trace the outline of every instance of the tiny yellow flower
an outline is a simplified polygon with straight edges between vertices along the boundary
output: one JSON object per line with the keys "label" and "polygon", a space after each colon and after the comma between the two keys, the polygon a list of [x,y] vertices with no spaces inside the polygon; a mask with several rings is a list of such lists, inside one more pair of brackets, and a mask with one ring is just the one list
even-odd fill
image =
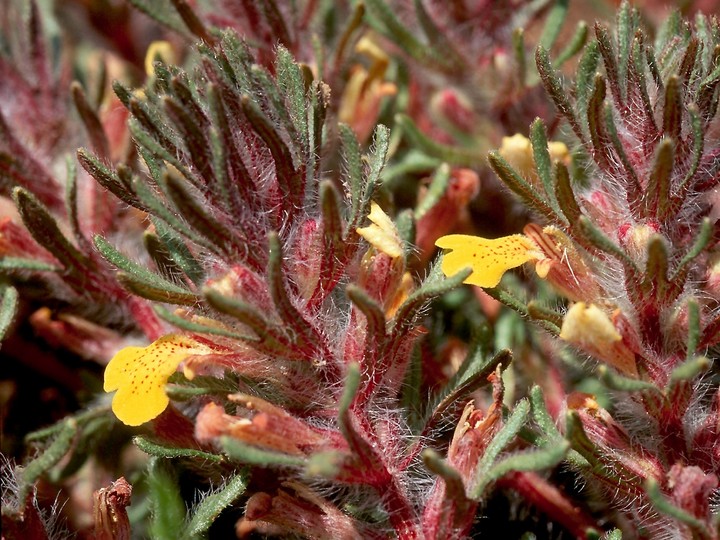
{"label": "tiny yellow flower", "polygon": [[487,288],[496,287],[507,270],[517,267],[529,261],[538,259],[542,256],[534,242],[524,235],[517,234],[496,239],[487,239],[466,235],[450,235],[439,238],[436,243],[438,247],[452,251],[444,254],[441,265],[441,269],[446,276],[451,276],[466,268],[472,268],[472,274],[466,279],[465,283]]}
{"label": "tiny yellow flower", "polygon": [[[525,178],[531,180],[535,180],[537,176],[531,141],[521,134],[516,134],[511,137],[503,137],[499,153],[505,160]],[[560,161],[569,166],[570,161],[570,153],[566,145],[562,142],[548,141],[548,150],[551,161]]]}
{"label": "tiny yellow flower", "polygon": [[155,63],[158,59],[167,64],[177,64],[177,56],[171,43],[163,40],[159,40],[151,43],[148,47],[144,61],[145,71],[149,78],[155,75]]}
{"label": "tiny yellow flower", "polygon": [[371,210],[368,218],[372,222],[369,226],[357,229],[357,232],[375,248],[379,251],[393,258],[400,258],[404,253],[402,240],[399,235],[394,223],[387,214],[383,211],[379,205],[373,202],[371,205]]}
{"label": "tiny yellow flower", "polygon": [[104,391],[109,392],[117,390],[112,402],[112,410],[120,421],[127,425],[138,426],[160,415],[170,403],[164,389],[169,377],[176,371],[180,363],[190,356],[213,352],[210,348],[182,335],[171,334],[162,337],[146,347],[126,347],[118,352],[110,361],[106,368],[104,378]]}

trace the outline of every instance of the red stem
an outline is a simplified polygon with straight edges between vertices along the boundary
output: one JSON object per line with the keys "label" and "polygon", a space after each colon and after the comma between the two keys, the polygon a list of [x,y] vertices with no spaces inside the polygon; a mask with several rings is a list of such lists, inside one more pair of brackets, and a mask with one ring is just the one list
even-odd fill
{"label": "red stem", "polygon": [[535,506],[564,527],[577,539],[587,539],[588,529],[602,530],[591,516],[575,505],[559,490],[537,474],[530,472],[516,472],[508,474],[498,482],[499,486],[510,488],[518,492],[527,501]]}

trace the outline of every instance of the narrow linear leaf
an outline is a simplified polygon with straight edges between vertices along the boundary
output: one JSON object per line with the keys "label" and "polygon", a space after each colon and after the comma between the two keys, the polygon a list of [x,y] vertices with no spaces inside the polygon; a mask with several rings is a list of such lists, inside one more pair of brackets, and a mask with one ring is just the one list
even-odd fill
{"label": "narrow linear leaf", "polygon": [[197,538],[206,534],[210,527],[224,510],[240,498],[246,490],[250,480],[250,475],[248,471],[241,471],[240,473],[233,476],[230,480],[226,481],[219,491],[210,495],[203,497],[202,502],[192,509],[192,516],[183,533],[183,537],[188,540]]}
{"label": "narrow linear leaf", "polygon": [[180,448],[173,446],[167,446],[153,442],[145,437],[138,436],[133,439],[134,444],[142,451],[154,457],[167,459],[184,458],[215,463],[221,463],[226,459],[222,456],[190,448]]}
{"label": "narrow linear leaf", "polygon": [[488,154],[488,162],[495,173],[509,189],[519,196],[521,200],[531,208],[544,216],[554,224],[564,224],[564,217],[554,210],[528,182],[518,174],[502,156],[498,152],[494,151]]}
{"label": "narrow linear leaf", "polygon": [[269,322],[253,307],[237,299],[226,297],[219,292],[207,287],[203,292],[205,298],[212,307],[220,312],[233,317],[253,331],[259,339],[252,345],[257,349],[272,355],[299,360],[306,359],[292,344],[279,328]]}
{"label": "narrow linear leaf", "polygon": [[46,249],[62,263],[66,270],[78,273],[86,272],[91,266],[90,260],[68,241],[61,231],[57,222],[52,216],[47,208],[28,191],[20,187],[13,189],[13,198],[25,226],[36,241]]}
{"label": "narrow linear leaf", "polygon": [[625,110],[624,96],[622,90],[623,81],[620,80],[619,68],[617,62],[617,57],[610,32],[607,26],[596,21],[595,26],[595,31],[600,53],[603,59],[604,66],[611,92],[616,105],[621,111]]}
{"label": "narrow linear leaf", "polygon": [[57,434],[53,441],[39,456],[28,463],[22,470],[22,483],[20,500],[24,500],[30,489],[33,489],[34,484],[43,474],[47,474],[50,469],[59,463],[62,458],[70,451],[72,443],[77,435],[78,429],[77,423],[74,418],[69,418],[62,423],[62,427]]}
{"label": "narrow linear leaf", "polygon": [[130,4],[164,26],[174,31],[187,38],[191,37],[187,29],[182,20],[172,8],[169,0],[129,0]]}
{"label": "narrow linear leaf", "polygon": [[569,5],[569,0],[556,0],[545,19],[545,24],[541,35],[539,39],[539,45],[545,49],[550,50],[556,42],[567,16]]}
{"label": "narrow linear leaf", "polygon": [[395,118],[396,123],[407,137],[412,145],[429,155],[458,166],[474,167],[483,162],[483,156],[479,153],[459,147],[455,147],[439,143],[431,139],[419,130],[419,129],[409,116],[402,114],[398,114]]}
{"label": "narrow linear leaf", "polygon": [[[0,342],[5,338],[7,333],[11,326],[17,314],[19,303],[19,296],[17,290],[11,286],[4,286],[2,289],[2,297],[0,300]],[[2,344],[0,343],[0,348],[2,347]]]}
{"label": "narrow linear leaf", "polygon": [[578,24],[575,32],[563,50],[558,54],[553,63],[553,66],[558,69],[564,65],[566,61],[567,61],[577,54],[583,47],[587,41],[589,32],[587,24],[581,20]]}
{"label": "narrow linear leaf", "polygon": [[544,86],[561,115],[567,120],[576,136],[583,142],[585,141],[584,133],[575,115],[574,110],[568,98],[568,94],[564,87],[558,74],[555,70],[550,60],[549,54],[546,48],[539,46],[536,50],[535,56],[537,69]]}
{"label": "narrow linear leaf", "polygon": [[421,308],[425,306],[428,301],[454,289],[459,286],[473,271],[468,268],[463,270],[448,278],[444,278],[438,262],[431,269],[428,276],[420,288],[413,292],[398,309],[393,320],[393,332],[404,332]]}
{"label": "narrow linear leaf", "polygon": [[569,171],[565,164],[559,161],[555,161],[555,174],[554,191],[556,195],[559,208],[567,219],[569,224],[575,224],[582,214],[582,212],[577,202],[571,183]]}
{"label": "narrow linear leaf", "polygon": [[662,128],[664,137],[670,138],[674,141],[680,141],[682,125],[682,111],[684,107],[682,100],[682,90],[679,79],[675,74],[668,79],[665,88],[663,114],[663,124]]}
{"label": "narrow linear leaf", "polygon": [[564,440],[560,440],[536,450],[524,452],[510,456],[498,462],[489,470],[484,478],[485,486],[510,472],[517,471],[539,471],[551,469],[557,465],[565,458],[567,453],[570,448],[570,443]]}
{"label": "narrow linear leaf", "polygon": [[147,480],[152,508],[152,521],[150,527],[152,538],[160,540],[172,540],[177,539],[178,525],[184,523],[186,516],[186,508],[180,493],[180,489],[174,472],[167,461],[154,458],[148,468]]}
{"label": "narrow linear leaf", "polygon": [[229,253],[235,248],[240,249],[235,244],[235,237],[240,241],[243,239],[242,235],[234,234],[208,211],[213,207],[208,202],[200,199],[200,195],[193,192],[179,176],[168,171],[164,176],[166,182],[168,194],[178,211],[196,232],[204,237],[224,253]]}
{"label": "narrow linear leaf", "polygon": [[449,500],[456,501],[468,501],[465,491],[465,487],[460,473],[445,460],[441,458],[440,454],[429,448],[424,450],[421,455],[424,464],[427,469],[434,474],[441,477],[445,483],[445,495]]}
{"label": "narrow linear leaf", "polygon": [[295,306],[287,291],[282,264],[283,258],[280,240],[278,234],[273,232],[268,235],[269,256],[268,260],[267,277],[271,295],[276,309],[285,324],[292,328],[295,340],[294,346],[301,350],[307,351],[308,345],[314,353],[327,360],[331,357],[328,345],[324,338]]}
{"label": "narrow linear leaf", "polygon": [[201,39],[206,43],[211,44],[215,43],[215,38],[210,34],[200,18],[195,13],[189,4],[184,0],[170,0],[178,14],[190,32]]}
{"label": "narrow linear leaf", "polygon": [[585,118],[588,100],[589,99],[588,92],[593,87],[592,82],[595,78],[596,70],[599,59],[599,53],[596,41],[591,41],[587,46],[579,62],[575,77],[575,83],[574,87],[576,99],[576,107],[579,118]]}
{"label": "narrow linear leaf", "polygon": [[698,533],[698,538],[709,538],[712,536],[710,532],[702,521],[679,507],[674,505],[672,501],[661,492],[658,482],[652,478],[648,478],[645,483],[644,487],[650,501],[658,511],[679,521],[687,525]]}
{"label": "narrow linear leaf", "polygon": [[627,199],[632,209],[636,209],[642,198],[643,193],[637,173],[625,150],[625,145],[620,138],[615,121],[614,113],[612,105],[607,102],[604,105],[604,117],[606,130],[610,140],[618,158],[622,164],[625,174],[621,177],[625,185],[627,194]]}
{"label": "narrow linear leaf", "polygon": [[32,259],[28,259],[17,257],[13,257],[3,256],[0,260],[0,271],[3,271],[7,273],[15,271],[31,271],[33,272],[40,271],[62,272],[62,268],[52,264]]}
{"label": "narrow linear leaf", "polygon": [[530,138],[536,170],[544,188],[546,200],[553,209],[556,214],[560,214],[553,187],[552,165],[549,152],[547,136],[544,123],[540,118],[536,118],[530,126]]}
{"label": "narrow linear leaf", "polygon": [[110,159],[109,143],[100,119],[94,109],[90,104],[80,83],[75,80],[71,85],[71,91],[75,106],[78,112],[89,138],[93,151],[104,159]]}
{"label": "narrow linear leaf", "polygon": [[689,299],[686,305],[687,313],[687,321],[688,330],[687,345],[686,360],[691,360],[697,351],[701,333],[700,326],[700,310],[699,303],[694,299]]}
{"label": "narrow linear leaf", "polygon": [[713,226],[709,218],[704,218],[700,225],[700,229],[693,244],[687,253],[682,258],[670,279],[677,283],[684,282],[686,274],[689,269],[689,264],[705,249],[712,238],[713,230]]}
{"label": "narrow linear leaf", "polygon": [[489,472],[496,461],[499,455],[516,437],[522,427],[527,422],[527,417],[530,412],[530,402],[526,399],[522,399],[515,406],[512,412],[505,422],[503,426],[488,445],[474,472],[474,484],[470,493],[470,497],[475,500],[479,500],[483,497],[484,491],[488,484],[486,479]]}
{"label": "narrow linear leaf", "polygon": [[512,352],[505,348],[489,359],[484,359],[465,371],[463,375],[454,377],[450,380],[428,408],[429,415],[422,430],[422,436],[427,435],[441,423],[449,411],[459,404],[464,404],[471,395],[482,387],[489,385],[488,377],[500,367],[503,370],[507,368],[512,360]]}
{"label": "narrow linear leaf", "polygon": [[663,138],[657,146],[656,150],[655,157],[649,179],[649,184],[644,198],[645,202],[645,214],[656,218],[663,222],[667,219],[671,204],[670,197],[670,193],[672,174],[674,166],[675,150],[675,145],[673,141],[669,139]]}
{"label": "narrow linear leaf", "polygon": [[84,148],[80,148],[77,152],[77,157],[80,164],[99,184],[125,203],[141,210],[145,210],[145,206],[140,203],[137,198],[128,188],[118,175],[107,167],[95,156],[91,154]]}
{"label": "narrow linear leaf", "polygon": [[303,467],[306,462],[305,457],[292,456],[262,449],[242,442],[229,436],[222,436],[219,441],[221,447],[230,460],[249,465],[264,467]]}
{"label": "narrow linear leaf", "polygon": [[594,246],[601,251],[611,255],[623,264],[624,267],[631,270],[635,275],[639,272],[635,264],[623,250],[613,242],[585,216],[581,216],[578,221],[578,229],[583,236]]}
{"label": "narrow linear leaf", "polygon": [[416,220],[421,219],[429,210],[435,206],[446,193],[450,182],[451,168],[447,163],[442,163],[435,171],[431,179],[430,184],[426,193],[415,209],[414,216]]}
{"label": "narrow linear leaf", "polygon": [[694,357],[685,361],[673,369],[670,376],[671,386],[683,381],[687,381],[690,382],[694,380],[702,373],[706,372],[712,365],[710,360],[704,356]]}
{"label": "narrow linear leaf", "polygon": [[192,332],[204,334],[218,335],[244,341],[254,341],[257,339],[245,336],[224,328],[219,323],[217,327],[207,324],[203,324],[191,321],[176,314],[161,306],[153,306],[153,308],[160,318],[179,328]]}
{"label": "narrow linear leaf", "polygon": [[139,291],[150,292],[156,292],[164,301],[191,304],[197,301],[197,296],[188,289],[179,286],[165,279],[161,276],[134,262],[126,257],[100,236],[94,236],[95,245],[106,260],[124,272],[117,277],[121,280],[130,285]]}
{"label": "narrow linear leaf", "polygon": [[609,368],[605,365],[601,365],[596,369],[600,379],[608,388],[619,391],[626,392],[638,392],[642,391],[655,392],[661,391],[652,383],[623,376],[614,370]]}

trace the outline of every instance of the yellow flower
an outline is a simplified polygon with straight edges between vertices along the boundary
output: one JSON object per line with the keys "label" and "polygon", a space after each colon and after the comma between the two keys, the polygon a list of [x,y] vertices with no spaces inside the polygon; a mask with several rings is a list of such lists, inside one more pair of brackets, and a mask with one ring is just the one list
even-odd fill
{"label": "yellow flower", "polygon": [[569,309],[564,318],[559,337],[565,341],[574,345],[595,357],[613,366],[625,375],[633,377],[638,376],[634,353],[624,344],[622,336],[609,316],[598,306],[581,302],[577,302]]}
{"label": "yellow flower", "polygon": [[368,217],[372,224],[366,227],[356,229],[358,233],[380,252],[384,253],[393,258],[398,258],[402,256],[404,252],[401,238],[394,223],[378,204],[373,202],[371,205],[371,211]]}
{"label": "yellow flower", "polygon": [[151,43],[148,47],[144,61],[145,71],[149,78],[155,75],[155,63],[158,59],[167,64],[178,64],[177,56],[171,43],[167,41],[159,40]]}
{"label": "yellow flower", "polygon": [[436,243],[438,247],[451,250],[442,257],[441,269],[446,276],[451,276],[466,268],[472,268],[472,274],[466,279],[465,283],[487,288],[496,287],[507,270],[517,267],[529,261],[541,258],[542,254],[538,252],[538,248],[534,242],[524,235],[517,234],[496,239],[487,239],[466,235],[450,235],[439,238]]}
{"label": "yellow flower", "polygon": [[[503,137],[499,153],[505,160],[525,178],[531,180],[537,180],[537,175],[531,141],[521,134],[516,134],[511,137]],[[560,161],[569,166],[570,161],[570,153],[566,145],[562,142],[548,141],[548,150],[551,161]]]}
{"label": "yellow flower", "polygon": [[168,379],[175,372],[182,361],[191,356],[210,353],[212,349],[184,336],[171,334],[162,337],[146,347],[126,347],[118,352],[110,361],[106,368],[104,378],[104,391],[109,392],[117,390],[112,402],[112,409],[118,419],[127,425],[138,426],[160,415],[170,403],[164,389]]}

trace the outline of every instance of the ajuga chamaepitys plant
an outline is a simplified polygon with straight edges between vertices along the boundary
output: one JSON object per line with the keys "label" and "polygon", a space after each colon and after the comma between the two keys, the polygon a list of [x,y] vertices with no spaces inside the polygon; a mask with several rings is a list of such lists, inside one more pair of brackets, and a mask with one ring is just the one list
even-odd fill
{"label": "ajuga chamaepitys plant", "polygon": [[306,2],[192,1],[70,2],[52,7],[32,0],[7,2],[0,41],[0,331],[11,372],[3,382],[2,527],[7,538],[373,538],[434,539],[505,536],[509,538],[718,539],[720,523],[720,380],[715,362],[720,338],[717,201],[720,161],[716,115],[720,89],[720,26],[710,11],[651,13],[623,2],[611,20],[600,2],[587,12],[565,1],[463,2]]}

